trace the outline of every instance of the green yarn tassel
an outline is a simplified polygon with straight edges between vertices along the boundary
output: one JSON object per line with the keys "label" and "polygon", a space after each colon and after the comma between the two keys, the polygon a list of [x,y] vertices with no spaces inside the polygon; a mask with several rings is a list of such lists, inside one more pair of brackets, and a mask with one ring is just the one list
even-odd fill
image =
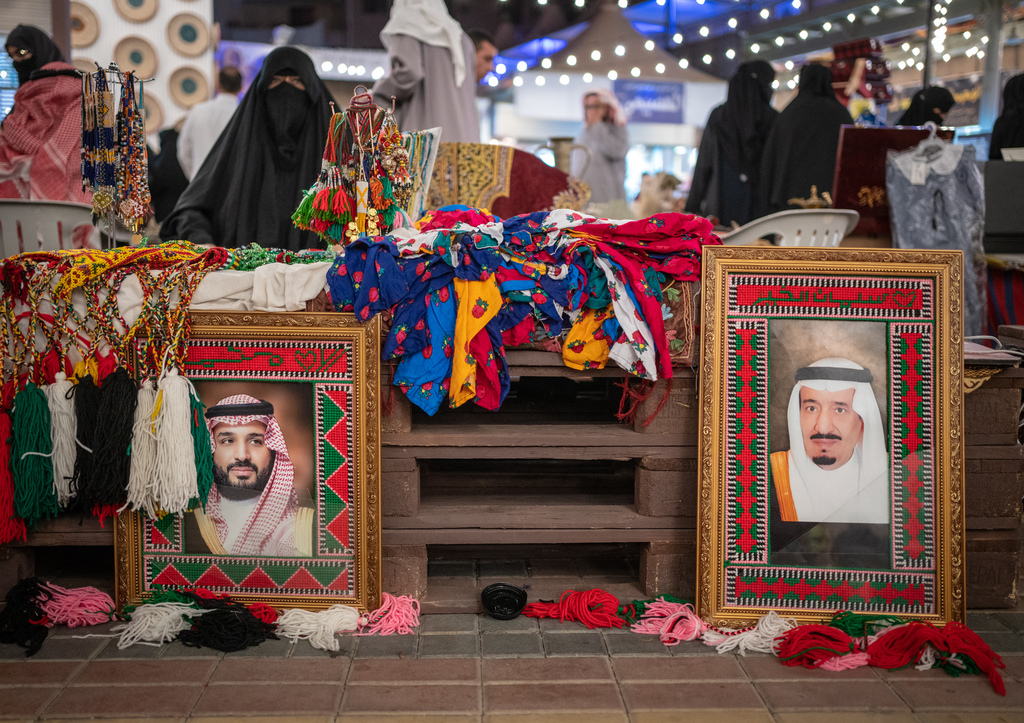
{"label": "green yarn tassel", "polygon": [[55,517],[59,511],[59,502],[54,486],[52,456],[51,421],[47,399],[44,392],[30,381],[23,390],[17,394],[14,400],[12,426],[11,461],[15,490],[15,513],[34,529],[41,520]]}
{"label": "green yarn tassel", "polygon": [[313,215],[313,201],[316,191],[316,185],[312,188],[304,193],[303,198],[298,207],[291,217],[295,226],[304,230],[310,230],[309,223]]}
{"label": "green yarn tassel", "polygon": [[852,637],[862,637],[875,634],[882,629],[897,625],[905,624],[905,620],[896,616],[859,614],[847,611],[841,611],[834,614],[828,625],[845,632]]}
{"label": "green yarn tassel", "polygon": [[177,590],[169,589],[156,592],[137,605],[133,604],[128,604],[124,606],[124,619],[130,619],[133,612],[144,604],[169,603],[178,603],[185,604],[198,609],[198,604],[195,599]]}
{"label": "green yarn tassel", "polygon": [[190,393],[192,416],[192,433],[195,463],[197,472],[197,486],[200,498],[190,501],[190,507],[195,508],[201,504],[204,508],[207,501],[209,492],[213,484],[213,463],[209,431],[205,421],[205,406],[196,394]]}

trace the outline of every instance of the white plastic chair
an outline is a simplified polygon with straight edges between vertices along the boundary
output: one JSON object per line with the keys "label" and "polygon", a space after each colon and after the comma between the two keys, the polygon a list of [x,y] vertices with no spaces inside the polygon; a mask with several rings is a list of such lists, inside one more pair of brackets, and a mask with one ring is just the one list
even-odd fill
{"label": "white plastic chair", "polygon": [[852,210],[822,208],[824,209],[799,209],[782,211],[752,221],[731,232],[720,237],[725,245],[745,245],[771,234],[779,235],[775,245],[782,246],[802,246],[835,247],[855,228],[859,220],[859,212]]}
{"label": "white plastic chair", "polygon": [[91,205],[53,201],[31,201],[0,199],[0,248],[5,258],[24,252],[45,250],[50,251],[73,248],[73,231],[78,225],[91,224]]}

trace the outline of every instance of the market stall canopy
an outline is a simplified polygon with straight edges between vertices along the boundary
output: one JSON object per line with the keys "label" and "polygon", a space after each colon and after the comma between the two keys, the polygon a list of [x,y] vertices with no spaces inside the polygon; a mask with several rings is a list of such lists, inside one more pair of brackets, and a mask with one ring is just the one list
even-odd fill
{"label": "market stall canopy", "polygon": [[563,49],[550,57],[551,67],[543,71],[581,74],[590,73],[596,77],[608,75],[612,70],[619,79],[637,78],[675,82],[722,83],[721,79],[693,68],[681,67],[679,59],[665,51],[652,40],[639,33],[614,2],[605,0],[596,9],[586,28],[572,39]]}

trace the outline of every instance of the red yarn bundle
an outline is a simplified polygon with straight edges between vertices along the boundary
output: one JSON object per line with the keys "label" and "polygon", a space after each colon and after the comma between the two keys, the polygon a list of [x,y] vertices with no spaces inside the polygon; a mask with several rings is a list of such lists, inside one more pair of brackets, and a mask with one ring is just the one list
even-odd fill
{"label": "red yarn bundle", "polygon": [[853,639],[844,631],[825,625],[808,624],[793,628],[776,638],[775,646],[779,658],[786,666],[801,666],[812,669],[820,667],[829,660],[855,652],[857,647]]}
{"label": "red yarn bundle", "polygon": [[565,591],[557,603],[542,602],[526,604],[522,614],[528,617],[545,618],[558,618],[561,622],[572,621],[583,623],[589,628],[621,628],[626,624],[617,614],[619,602],[615,596],[601,589],[593,589],[584,591]]}

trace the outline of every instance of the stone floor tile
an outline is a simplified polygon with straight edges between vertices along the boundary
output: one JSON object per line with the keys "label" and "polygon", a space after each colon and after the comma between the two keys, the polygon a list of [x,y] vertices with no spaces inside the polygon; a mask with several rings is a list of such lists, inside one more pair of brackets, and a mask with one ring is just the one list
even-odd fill
{"label": "stone floor tile", "polygon": [[[109,641],[101,638],[87,638],[83,639],[63,638],[53,638],[47,637],[39,652],[32,657],[34,661],[57,659],[67,660],[76,659],[89,659],[99,651]],[[21,651],[21,656],[24,657],[24,650],[11,646],[0,646],[1,647],[11,647]]]}
{"label": "stone floor tile", "polygon": [[929,709],[974,711],[988,709],[1009,709],[1024,710],[1024,685],[1014,680],[1004,678],[1007,695],[1004,697],[995,692],[987,676],[962,676],[958,678],[944,676],[940,679],[917,680],[902,678],[889,681],[889,685],[916,712]]}
{"label": "stone floor tile", "polygon": [[225,656],[225,653],[206,647],[198,647],[185,646],[179,641],[175,640],[163,646],[160,659],[173,658],[221,658]]}
{"label": "stone floor tile", "polygon": [[[623,712],[601,712],[589,711],[585,713],[576,713],[561,711],[557,713],[528,713],[528,723],[628,723],[629,717]],[[523,723],[524,715],[520,713],[488,713],[483,716],[483,723]]]}
{"label": "stone floor tile", "polygon": [[910,712],[850,712],[830,711],[826,714],[820,711],[806,712],[789,711],[775,713],[775,723],[821,723],[824,718],[830,723],[919,723],[919,718]]}
{"label": "stone floor tile", "polygon": [[188,719],[188,723],[335,723],[335,714],[327,715],[295,715],[273,716],[193,716]]}
{"label": "stone floor tile", "polygon": [[0,662],[0,686],[12,686],[21,684],[34,685],[53,685],[67,682],[71,677],[84,663],[77,661],[43,661],[37,662],[29,659],[21,661]]}
{"label": "stone floor tile", "polygon": [[[846,681],[854,679],[878,680],[876,669],[869,666],[836,672],[818,669],[808,669],[801,666],[789,666],[782,664],[776,656],[756,657],[737,657],[733,657],[742,667],[751,680],[757,681],[766,680],[803,680],[819,682],[830,681]],[[913,670],[914,674],[921,672]]]}
{"label": "stone floor tile", "polygon": [[383,685],[351,685],[346,687],[342,707],[342,713],[361,712],[414,712],[422,714],[449,712],[480,713],[480,689],[478,685],[455,684],[442,685],[404,684],[385,684]]}
{"label": "stone floor tile", "polygon": [[773,716],[765,710],[751,710],[747,709],[727,710],[700,709],[694,710],[636,711],[630,713],[630,723],[773,723]]}
{"label": "stone floor tile", "polygon": [[290,683],[345,683],[351,661],[346,658],[325,659],[309,658],[290,659],[288,660],[227,657],[221,661],[210,679],[210,684],[225,683],[263,682]]}
{"label": "stone floor tile", "polygon": [[355,658],[400,657],[414,657],[417,649],[418,635],[409,635],[369,636],[359,637],[354,654]]}
{"label": "stone floor tile", "polygon": [[522,682],[511,685],[486,685],[483,690],[483,703],[485,712],[542,712],[599,710],[622,711],[624,707],[618,690],[614,685],[590,683],[546,683]]}
{"label": "stone floor tile", "polygon": [[23,686],[8,688],[0,688],[0,716],[7,717],[21,716],[27,719],[34,719],[39,713],[61,690],[59,686]]}
{"label": "stone floor tile", "polygon": [[421,615],[419,630],[420,634],[440,632],[464,632],[473,633],[477,632],[477,622],[480,615],[470,614],[439,614],[435,615]]}
{"label": "stone floor tile", "polygon": [[826,684],[810,684],[798,681],[769,681],[757,683],[757,689],[771,710],[775,712],[794,709],[813,710],[856,710],[879,711],[887,710],[908,711],[907,705],[881,680],[834,680]]}
{"label": "stone floor tile", "polygon": [[154,684],[201,684],[206,682],[218,661],[211,659],[169,659],[167,660],[92,660],[75,676],[69,685]]}
{"label": "stone floor tile", "polygon": [[536,622],[540,630],[544,632],[584,632],[590,630],[580,623],[571,621],[564,622],[556,618],[536,618]]}
{"label": "stone floor tile", "polygon": [[916,718],[919,723],[1024,723],[1024,712],[1006,711],[971,712],[967,711],[954,712],[950,711],[925,711],[916,713]]}
{"label": "stone floor tile", "polygon": [[396,681],[408,683],[476,683],[480,681],[479,660],[459,658],[442,661],[435,659],[424,660],[418,659],[387,659],[357,660],[353,661],[348,681],[349,685],[386,683],[391,685]]}
{"label": "stone floor tile", "polygon": [[478,561],[478,574],[479,578],[499,578],[503,580],[510,580],[528,578],[528,573],[525,560],[494,560],[482,559]]}
{"label": "stone floor tile", "polygon": [[445,577],[476,577],[476,563],[472,560],[435,560],[428,562],[428,577],[432,578]]}
{"label": "stone floor tile", "polygon": [[479,630],[484,633],[493,632],[532,632],[538,630],[538,619],[524,616],[521,615],[510,620],[498,620],[493,618],[486,614],[478,615],[478,620]]}
{"label": "stone floor tile", "polygon": [[65,637],[76,638],[86,634],[99,636],[100,635],[111,635],[114,627],[123,624],[118,621],[113,621],[96,625],[90,625],[86,630],[81,627],[70,628],[64,625],[60,625],[56,626],[49,631],[48,637]]}
{"label": "stone floor tile", "polygon": [[203,690],[202,685],[135,685],[131,686],[97,686],[67,687],[60,694],[44,711],[43,718],[75,716],[118,716],[127,717],[180,716],[187,715],[192,709]]}
{"label": "stone floor tile", "polygon": [[536,682],[586,682],[602,681],[611,682],[615,679],[607,657],[576,657],[574,658],[515,658],[483,659],[481,663],[483,682],[488,683],[499,684],[531,681]]}
{"label": "stone floor tile", "polygon": [[1024,631],[1024,612],[1014,611],[992,613],[992,617],[1001,622],[1012,630],[1019,631]]}
{"label": "stone floor tile", "polygon": [[708,659],[701,657],[675,658],[667,659],[649,656],[637,657],[618,656],[613,659],[613,665],[616,677],[619,681],[652,682],[684,682],[702,680],[735,680],[746,681],[747,677],[734,656],[724,656]]}
{"label": "stone floor tile", "polygon": [[451,634],[436,634],[420,636],[418,655],[421,657],[479,656],[477,634],[453,633]]}
{"label": "stone floor tile", "polygon": [[719,653],[715,647],[706,645],[701,641],[698,640],[694,641],[682,641],[675,645],[671,646],[666,646],[670,651],[673,656],[680,657],[714,656],[719,658]]}
{"label": "stone floor tile", "polygon": [[1019,681],[1024,681],[1024,656],[1003,656],[1002,659],[1006,667],[1001,671],[1004,678],[1008,677],[1013,678]]}
{"label": "stone floor tile", "polygon": [[138,643],[129,646],[123,649],[118,649],[118,640],[115,638],[108,641],[106,645],[99,651],[95,657],[97,659],[130,659],[134,660],[145,659],[155,659],[161,656],[163,649],[167,646],[161,645],[151,645]]}
{"label": "stone floor tile", "polygon": [[545,634],[542,637],[545,651],[547,655],[560,656],[585,655],[583,656],[607,655],[603,636],[597,632],[579,632],[565,633],[560,632]]}
{"label": "stone floor tile", "polygon": [[358,639],[349,634],[343,634],[336,637],[338,644],[338,651],[323,650],[312,646],[308,640],[300,640],[295,643],[290,654],[289,659],[303,658],[351,658],[353,652],[357,645]]}
{"label": "stone floor tile", "polygon": [[605,642],[611,655],[628,655],[647,654],[671,657],[671,650],[666,646],[655,636],[633,634],[627,635],[605,635]]}
{"label": "stone floor tile", "polygon": [[194,709],[193,715],[266,714],[294,715],[299,714],[331,714],[336,712],[344,689],[342,685],[328,683],[302,684],[275,684],[263,682],[259,685],[229,684],[212,685],[207,687]]}
{"label": "stone floor tile", "polygon": [[1007,625],[1000,620],[994,615],[989,613],[969,612],[966,616],[966,623],[969,628],[975,632],[1004,632],[1009,629]]}
{"label": "stone floor tile", "polygon": [[502,634],[482,633],[480,637],[481,656],[520,656],[543,655],[540,633],[514,633]]}
{"label": "stone floor tile", "polygon": [[1020,653],[1024,652],[1024,636],[1014,632],[980,632],[979,635],[983,640],[991,646],[994,651],[1000,654],[1013,653]]}
{"label": "stone floor tile", "polygon": [[397,714],[343,713],[336,718],[336,723],[429,723],[433,722],[440,723],[480,723],[482,717],[478,714],[454,714],[450,713],[433,715],[425,715],[411,714],[407,715]]}
{"label": "stone floor tile", "polygon": [[[179,716],[167,717],[161,716],[157,717],[153,716],[147,716],[144,723],[183,723],[190,722],[194,719]],[[139,723],[140,719],[137,717],[128,718],[112,717],[102,717],[102,723]],[[46,717],[47,723],[82,723],[82,718],[74,717],[76,718]],[[261,723],[268,723],[266,722],[261,720]]]}
{"label": "stone floor tile", "polygon": [[764,710],[764,705],[751,684],[745,681],[733,682],[703,682],[697,683],[683,682],[661,683],[621,683],[620,688],[631,715],[638,710],[679,709],[741,709]]}
{"label": "stone floor tile", "polygon": [[569,578],[570,577],[580,577],[578,565],[574,559],[540,559],[529,561],[530,574],[532,578],[547,577]]}
{"label": "stone floor tile", "polygon": [[269,658],[284,658],[288,657],[292,650],[293,644],[290,640],[283,638],[277,639],[268,639],[263,641],[257,645],[246,648],[240,651],[225,653],[225,657],[246,657]]}

